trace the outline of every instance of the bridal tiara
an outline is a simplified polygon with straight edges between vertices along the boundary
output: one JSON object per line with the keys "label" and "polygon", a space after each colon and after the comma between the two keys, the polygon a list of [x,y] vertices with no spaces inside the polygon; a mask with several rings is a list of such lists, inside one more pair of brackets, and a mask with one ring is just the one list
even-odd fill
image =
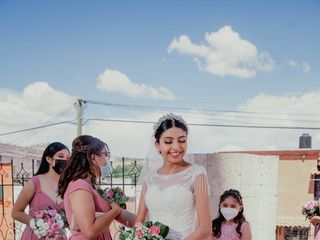
{"label": "bridal tiara", "polygon": [[188,127],[186,122],[180,115],[172,114],[174,113],[170,113],[166,114],[160,117],[158,121],[155,123],[153,127],[154,133],[155,134],[158,129],[163,122],[167,120],[175,120],[183,124],[187,129],[188,131]]}

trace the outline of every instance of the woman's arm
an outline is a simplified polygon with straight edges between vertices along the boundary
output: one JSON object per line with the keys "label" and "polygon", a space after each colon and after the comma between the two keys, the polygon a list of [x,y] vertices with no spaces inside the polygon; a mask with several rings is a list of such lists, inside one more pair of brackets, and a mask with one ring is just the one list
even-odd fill
{"label": "woman's arm", "polygon": [[145,201],[145,198],[144,198],[147,188],[146,184],[144,183],[142,187],[142,189],[140,197],[139,205],[137,214],[135,222],[136,227],[137,226],[142,226],[140,225],[144,222],[147,215],[148,211]]}
{"label": "woman's arm", "polygon": [[114,218],[120,214],[122,210],[119,205],[115,204],[111,204],[112,209],[98,217],[95,217],[95,207],[93,198],[91,193],[83,189],[79,189],[69,194],[68,196],[74,217],[75,220],[82,234],[89,240],[95,240],[97,236],[101,234],[105,229],[109,227]]}
{"label": "woman's arm", "polygon": [[122,224],[128,227],[134,227],[134,226],[136,219],[136,215],[126,210],[122,210],[122,212],[114,219],[116,220]]}
{"label": "woman's arm", "polygon": [[24,186],[19,195],[13,207],[11,215],[12,215],[12,217],[20,222],[25,224],[29,224],[29,223],[32,218],[32,217],[24,212],[26,208],[29,204],[33,197],[35,193],[35,188],[33,183],[32,180],[29,180]]}
{"label": "woman's arm", "polygon": [[187,240],[200,240],[207,239],[211,236],[212,228],[210,200],[208,188],[207,178],[204,174],[200,174],[196,179],[194,187],[195,200],[195,204],[198,220],[198,225],[196,229],[185,239]]}
{"label": "woman's arm", "polygon": [[246,223],[242,231],[242,233],[241,240],[252,240],[251,229],[249,223]]}
{"label": "woman's arm", "polygon": [[319,224],[320,222],[320,217],[319,216],[315,216],[310,219],[311,224],[313,224],[315,226]]}

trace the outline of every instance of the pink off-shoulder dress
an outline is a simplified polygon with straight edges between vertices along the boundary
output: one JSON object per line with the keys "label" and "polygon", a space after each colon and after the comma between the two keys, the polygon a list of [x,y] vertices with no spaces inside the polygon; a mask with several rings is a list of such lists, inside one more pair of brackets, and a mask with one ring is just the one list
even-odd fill
{"label": "pink off-shoulder dress", "polygon": [[[33,176],[31,179],[35,188],[35,193],[32,199],[29,204],[29,213],[33,218],[36,211],[43,210],[47,209],[49,206],[58,211],[60,211],[63,207],[63,203],[62,201],[59,205],[45,193],[41,190],[40,180],[39,176]],[[33,232],[29,226],[30,225],[26,225],[21,237],[21,240],[39,240],[39,239]]]}
{"label": "pink off-shoulder dress", "polygon": [[[72,192],[79,190],[84,190],[89,192],[92,196],[93,202],[94,200],[95,210],[97,212],[106,212],[110,210],[111,210],[111,206],[103,199],[91,185],[90,183],[85,180],[81,179],[77,179],[77,180],[70,182],[65,193],[64,198],[64,203],[66,214],[68,221],[69,225],[70,225],[72,217],[72,210],[68,197]],[[82,233],[79,229],[70,229],[70,230],[72,234],[70,240],[86,240],[85,236]],[[112,240],[108,226],[106,226],[104,232],[97,237],[96,240]]]}

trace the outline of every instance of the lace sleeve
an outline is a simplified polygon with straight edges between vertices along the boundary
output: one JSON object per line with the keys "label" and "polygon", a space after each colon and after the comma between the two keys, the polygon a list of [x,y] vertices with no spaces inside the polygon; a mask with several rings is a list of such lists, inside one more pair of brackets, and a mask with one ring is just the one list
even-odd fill
{"label": "lace sleeve", "polygon": [[200,165],[196,165],[193,176],[193,190],[195,194],[200,194],[204,196],[209,195],[210,195],[209,190],[209,186],[207,177],[207,173],[204,167]]}
{"label": "lace sleeve", "polygon": [[152,179],[152,174],[149,170],[147,173],[146,171],[144,178],[141,189],[141,193],[144,197],[147,191],[147,186],[151,183]]}

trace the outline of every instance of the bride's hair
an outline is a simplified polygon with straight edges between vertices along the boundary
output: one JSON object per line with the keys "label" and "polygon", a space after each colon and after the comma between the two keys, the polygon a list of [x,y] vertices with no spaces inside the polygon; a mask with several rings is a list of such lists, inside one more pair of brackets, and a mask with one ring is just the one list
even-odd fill
{"label": "bride's hair", "polygon": [[221,227],[225,219],[221,213],[220,209],[220,205],[226,198],[231,197],[235,199],[242,207],[237,216],[233,219],[234,221],[237,225],[236,230],[239,235],[240,239],[242,235],[241,231],[241,227],[243,222],[247,222],[243,214],[244,210],[243,202],[242,201],[242,197],[239,191],[234,189],[229,189],[224,192],[220,197],[219,206],[219,216],[215,219],[212,222],[212,232],[214,237],[220,237],[221,233]]}
{"label": "bride's hair", "polygon": [[158,119],[160,120],[158,120],[155,124],[154,127],[154,137],[156,142],[159,142],[160,136],[161,138],[162,133],[169,129],[173,127],[175,127],[179,128],[183,130],[188,134],[188,128],[187,124],[183,118],[179,115],[176,115],[172,113],[171,113],[164,115]]}

